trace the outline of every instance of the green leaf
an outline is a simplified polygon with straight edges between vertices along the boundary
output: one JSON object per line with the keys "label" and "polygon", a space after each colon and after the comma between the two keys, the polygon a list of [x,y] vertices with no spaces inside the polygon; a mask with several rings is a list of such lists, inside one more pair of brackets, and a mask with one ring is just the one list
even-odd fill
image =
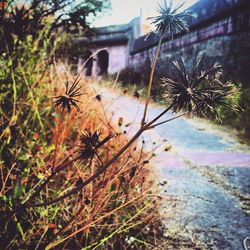
{"label": "green leaf", "polygon": [[18,160],[22,161],[26,161],[29,160],[30,156],[29,154],[25,154],[23,155],[19,157],[18,156]]}
{"label": "green leaf", "polygon": [[22,183],[21,185],[20,181],[17,181],[17,182],[14,188],[13,194],[13,198],[16,199],[20,198],[20,197],[22,194]]}
{"label": "green leaf", "polygon": [[42,173],[38,173],[37,176],[38,179],[44,179],[45,178],[43,174]]}
{"label": "green leaf", "polygon": [[55,145],[53,144],[49,146],[48,146],[46,150],[46,154],[48,154],[54,151],[55,149]]}
{"label": "green leaf", "polygon": [[22,235],[22,239],[24,239],[24,232],[22,228],[20,223],[17,223],[17,228],[21,235]]}

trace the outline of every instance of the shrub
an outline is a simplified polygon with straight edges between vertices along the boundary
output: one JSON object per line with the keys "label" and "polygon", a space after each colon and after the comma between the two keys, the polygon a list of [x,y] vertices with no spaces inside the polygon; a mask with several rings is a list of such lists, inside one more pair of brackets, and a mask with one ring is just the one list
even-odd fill
{"label": "shrub", "polygon": [[234,128],[235,128],[243,135],[250,137],[250,89],[249,87],[238,84],[238,85],[240,89],[240,93],[238,97],[238,101],[240,108],[241,106],[242,111],[236,116],[234,112],[227,108],[223,107],[219,110],[221,121],[225,124],[229,125]]}

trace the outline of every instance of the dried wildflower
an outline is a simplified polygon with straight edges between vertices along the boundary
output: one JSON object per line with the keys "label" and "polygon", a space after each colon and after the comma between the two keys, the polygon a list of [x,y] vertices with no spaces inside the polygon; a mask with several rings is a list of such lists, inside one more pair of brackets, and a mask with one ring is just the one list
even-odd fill
{"label": "dried wildflower", "polygon": [[223,83],[220,80],[221,70],[221,66],[219,63],[215,63],[209,70],[203,72],[197,73],[199,70],[201,61],[199,61],[195,68],[194,72],[192,74],[188,73],[183,61],[182,59],[182,63],[174,62],[176,68],[178,73],[178,81],[173,80],[168,78],[161,78],[166,88],[166,92],[165,97],[170,102],[173,107],[174,112],[177,112],[183,109],[187,110],[189,113],[194,112],[204,115],[208,113],[213,113],[217,114],[218,106],[226,106],[236,110],[237,108],[236,99],[238,90],[231,82]]}
{"label": "dried wildflower", "polygon": [[140,95],[138,91],[136,89],[133,94],[133,97],[138,98],[136,99],[140,98]]}
{"label": "dried wildflower", "polygon": [[175,7],[173,5],[173,0],[170,0],[167,4],[167,0],[163,0],[162,4],[158,4],[157,12],[160,14],[158,15],[159,16],[148,18],[152,20],[152,24],[156,26],[156,31],[160,33],[162,35],[167,35],[171,37],[175,34],[181,33],[183,31],[188,31],[188,27],[187,22],[184,20],[191,15],[190,14],[187,10],[182,12],[179,10],[183,7],[184,3],[184,2],[181,4]]}
{"label": "dried wildflower", "polygon": [[131,178],[135,176],[137,169],[136,165],[135,167],[134,165],[130,170],[129,176],[131,177]]}
{"label": "dried wildflower", "polygon": [[95,131],[94,134],[87,130],[85,130],[85,132],[81,134],[80,138],[81,144],[79,147],[79,148],[78,152],[81,157],[81,159],[92,159],[95,154],[97,149],[104,145],[107,141],[109,141],[113,136],[112,134],[108,136],[101,141],[100,138],[100,133],[99,131]]}
{"label": "dried wildflower", "polygon": [[79,148],[79,153],[82,159],[86,159],[93,158],[93,157],[95,154],[97,145],[100,143],[100,135],[99,131],[94,131],[96,132],[92,133],[87,130],[85,130],[85,131],[80,137],[81,145]]}
{"label": "dried wildflower", "polygon": [[123,123],[123,118],[121,116],[118,120],[118,126],[120,126],[121,127]]}
{"label": "dried wildflower", "polygon": [[99,94],[98,94],[93,98],[97,101],[100,102],[102,100],[102,96]]}
{"label": "dried wildflower", "polygon": [[72,106],[78,111],[80,111],[80,107],[76,104],[81,102],[80,101],[75,99],[75,98],[80,96],[84,94],[80,92],[81,87],[78,87],[79,81],[79,77],[77,77],[69,89],[68,82],[66,84],[66,91],[65,95],[64,95],[53,97],[58,100],[54,101],[55,107],[60,106],[62,107],[63,112],[66,107],[69,113],[71,110],[71,106]]}

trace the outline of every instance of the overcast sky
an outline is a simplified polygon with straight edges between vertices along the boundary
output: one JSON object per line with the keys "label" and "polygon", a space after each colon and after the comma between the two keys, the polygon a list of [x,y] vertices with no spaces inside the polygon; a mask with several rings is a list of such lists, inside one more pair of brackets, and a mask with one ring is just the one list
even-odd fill
{"label": "overcast sky", "polygon": [[[103,17],[99,19],[98,19],[94,22],[94,26],[104,26],[108,25],[117,24],[127,23],[135,17],[140,15],[140,10],[142,10],[143,16],[144,18],[149,17],[155,15],[155,10],[157,6],[158,3],[162,1],[163,0],[111,0],[112,6],[112,10]],[[199,0],[186,0],[185,3],[185,8],[187,8]],[[174,0],[174,4],[178,4],[183,2],[183,0]]]}

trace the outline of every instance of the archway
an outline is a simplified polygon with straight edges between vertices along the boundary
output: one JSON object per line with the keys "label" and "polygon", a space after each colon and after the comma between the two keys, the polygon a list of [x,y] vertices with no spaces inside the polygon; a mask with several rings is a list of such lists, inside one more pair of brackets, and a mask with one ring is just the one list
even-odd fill
{"label": "archway", "polygon": [[92,53],[90,50],[89,50],[85,51],[85,52],[82,58],[83,60],[83,64],[85,64],[84,67],[84,71],[86,76],[91,76],[92,74],[93,62]]}
{"label": "archway", "polygon": [[100,51],[97,55],[98,65],[98,75],[104,75],[108,73],[109,59],[109,55],[107,51],[105,50]]}

